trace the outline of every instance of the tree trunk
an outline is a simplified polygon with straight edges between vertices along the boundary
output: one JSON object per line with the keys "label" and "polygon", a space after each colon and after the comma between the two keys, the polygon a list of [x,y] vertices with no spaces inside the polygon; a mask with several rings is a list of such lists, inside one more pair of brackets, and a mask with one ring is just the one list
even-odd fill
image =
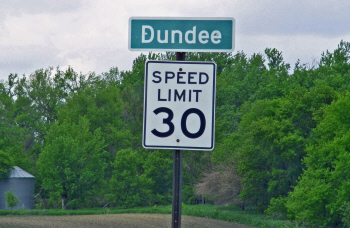
{"label": "tree trunk", "polygon": [[62,209],[65,210],[66,208],[66,203],[67,195],[63,194],[61,195],[62,203]]}

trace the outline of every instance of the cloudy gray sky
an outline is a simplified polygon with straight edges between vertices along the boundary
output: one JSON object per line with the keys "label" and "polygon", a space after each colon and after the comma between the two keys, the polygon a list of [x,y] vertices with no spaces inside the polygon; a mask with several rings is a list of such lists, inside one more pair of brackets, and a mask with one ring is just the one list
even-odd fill
{"label": "cloudy gray sky", "polygon": [[276,48],[283,53],[285,61],[294,65],[298,58],[303,63],[311,63],[319,60],[322,52],[328,50],[333,51],[342,39],[350,43],[350,0],[344,0],[198,0],[178,0],[174,1],[162,0],[63,0],[57,1],[47,0],[0,0],[0,79],[6,79],[10,73],[15,73],[29,75],[39,68],[58,67],[65,70],[69,64],[75,71],[85,73],[92,71],[99,73],[106,71],[111,67],[116,66],[121,70],[131,70],[132,62],[141,52],[128,51],[128,19],[133,16],[174,17],[233,17],[236,21],[236,40],[234,53],[242,50],[249,55],[256,53],[262,53],[266,47]]}

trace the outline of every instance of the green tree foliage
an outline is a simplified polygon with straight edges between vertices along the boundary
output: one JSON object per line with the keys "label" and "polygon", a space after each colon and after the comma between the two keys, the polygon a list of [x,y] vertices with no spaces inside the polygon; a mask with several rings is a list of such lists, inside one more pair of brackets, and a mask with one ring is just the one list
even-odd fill
{"label": "green tree foliage", "polygon": [[235,110],[248,100],[252,101],[260,99],[271,99],[280,97],[288,93],[287,79],[289,76],[288,71],[290,67],[289,64],[285,64],[282,57],[282,53],[277,51],[276,49],[266,49],[265,52],[268,59],[268,64],[269,68],[268,70],[265,64],[265,57],[260,54],[254,54],[249,58],[242,52],[238,52],[231,60],[232,64],[227,67],[222,73],[218,75],[217,86],[218,90],[217,99],[217,103],[218,107],[228,105],[233,106]]}
{"label": "green tree foliage", "polygon": [[98,189],[102,187],[104,183],[104,171],[106,167],[105,157],[106,153],[104,149],[105,145],[104,141],[101,136],[101,129],[96,129],[92,134],[90,131],[90,121],[82,116],[77,124],[66,122],[60,124],[56,123],[52,125],[45,139],[44,149],[40,155],[37,164],[42,180],[42,186],[46,189],[51,191],[52,195],[60,195],[62,199],[62,208],[65,209],[67,199],[67,207],[74,208],[79,205],[84,205],[85,201],[90,201]]}
{"label": "green tree foliage", "polygon": [[217,70],[217,75],[220,75],[224,70],[229,68],[233,63],[234,61],[232,57],[232,53],[217,53],[197,52],[189,52],[187,53],[186,54],[186,60],[189,61],[211,61],[216,63],[217,67],[216,72]]}
{"label": "green tree foliage", "polygon": [[239,160],[238,169],[244,177],[243,179],[244,187],[241,196],[247,200],[252,200],[265,209],[272,197],[276,198],[280,196],[286,196],[295,184],[297,179],[302,172],[303,166],[301,160],[305,155],[305,147],[311,131],[317,124],[313,119],[313,113],[325,105],[329,104],[337,97],[332,89],[328,87],[317,87],[308,93],[305,89],[294,90],[288,97],[271,100],[259,100],[246,107],[239,126],[240,130],[238,132],[240,143],[235,149]]}
{"label": "green tree foliage", "polygon": [[12,160],[11,157],[7,154],[0,150],[0,179],[8,177],[10,169],[14,166],[12,165],[14,165]]}
{"label": "green tree foliage", "polygon": [[18,205],[19,201],[18,197],[14,194],[12,190],[9,190],[5,192],[5,196],[7,205],[11,210]]}
{"label": "green tree foliage", "polygon": [[[144,175],[150,179],[152,184],[150,188],[152,192],[152,199],[151,204],[161,204],[163,205],[171,203],[172,195],[172,175],[173,163],[172,159],[173,155],[172,151],[167,150],[161,151],[156,150],[149,153],[143,165]],[[186,197],[183,198],[186,200]]]}
{"label": "green tree foliage", "polygon": [[50,127],[57,119],[57,115],[59,110],[65,103],[67,97],[75,93],[79,90],[82,90],[95,79],[93,74],[86,76],[76,74],[70,66],[65,72],[57,68],[56,73],[53,75],[53,68],[44,69],[40,69],[29,75],[29,77],[24,76],[19,78],[17,74],[10,74],[6,83],[0,83],[0,115],[3,121],[0,124],[0,149],[11,155],[15,164],[37,173],[34,165],[42,149],[45,135]]}
{"label": "green tree foliage", "polygon": [[97,80],[92,84],[83,90],[79,90],[78,93],[71,95],[71,97],[67,98],[65,106],[61,108],[58,114],[58,119],[60,122],[69,121],[77,124],[81,116],[88,118],[90,122],[90,131],[94,131],[100,127],[102,135],[108,145],[106,149],[114,156],[115,151],[121,148],[130,146],[128,138],[132,138],[128,132],[128,128],[123,128],[124,123],[121,118],[122,116],[123,102],[120,95],[119,89],[116,84],[110,83],[103,80]]}
{"label": "green tree foliage", "polygon": [[315,225],[330,225],[334,227],[342,224],[342,220],[344,213],[342,209],[344,202],[350,202],[350,195],[349,191],[350,181],[350,125],[349,121],[350,117],[350,93],[346,94],[324,109],[323,114],[323,118],[314,131],[314,143],[309,145],[307,149],[307,155],[304,160],[306,168],[293,192],[287,197],[286,206],[289,217]]}
{"label": "green tree foliage", "polygon": [[118,205],[125,207],[140,206],[146,205],[150,202],[151,190],[152,181],[144,174],[143,163],[144,165],[144,155],[135,151],[131,149],[126,149],[124,150],[119,150],[116,155],[113,165],[114,168],[113,175],[110,182],[111,193],[109,197],[111,201]]}
{"label": "green tree foliage", "polygon": [[271,99],[282,97],[289,93],[290,89],[289,75],[288,71],[290,66],[283,61],[282,54],[275,49],[266,49],[265,51],[268,62],[266,67],[266,58],[261,54],[255,54],[248,58],[244,52],[238,52],[235,56],[231,57],[229,64],[217,77],[216,116],[216,127],[221,133],[220,135],[216,135],[217,142],[220,142],[220,136],[224,137],[224,136],[237,130],[238,124],[240,120],[240,108],[244,103],[248,101],[252,102],[256,100]]}
{"label": "green tree foliage", "polygon": [[18,124],[15,120],[15,102],[13,90],[14,84],[14,79],[18,76],[11,74],[9,77],[9,81],[0,83],[0,141],[1,161],[2,165],[0,166],[2,170],[7,169],[15,164],[22,167],[28,167],[27,161],[28,157],[22,153],[24,143],[26,138],[23,130]]}
{"label": "green tree foliage", "polygon": [[[186,53],[186,60],[197,61],[214,61],[217,65],[216,116],[215,149],[211,152],[185,151],[183,165],[183,201],[187,203],[194,202],[195,192],[193,186],[201,186],[201,180],[205,180],[205,186],[212,186],[219,177],[224,188],[205,188],[215,193],[214,198],[221,202],[234,202],[256,205],[261,212],[270,204],[269,213],[282,213],[290,218],[305,221],[311,224],[336,226],[346,225],[349,220],[350,202],[346,191],[347,181],[347,168],[348,136],[347,121],[350,85],[350,44],[342,40],[336,50],[323,53],[319,61],[311,64],[302,64],[298,60],[292,72],[289,64],[284,62],[281,51],[269,47],[262,53],[247,56],[242,50],[236,54],[226,53]],[[3,175],[12,165],[18,165],[37,175],[36,189],[44,187],[43,199],[57,204],[59,198],[71,208],[106,205],[131,207],[152,204],[169,204],[171,200],[172,178],[172,151],[146,150],[142,148],[143,95],[145,62],[149,60],[176,60],[174,52],[161,53],[142,54],[136,58],[130,71],[119,71],[116,66],[98,76],[92,72],[85,75],[76,73],[70,66],[67,70],[39,69],[27,77],[11,74],[6,82],[0,82],[0,171]],[[231,193],[235,200],[227,200]]]}
{"label": "green tree foliage", "polygon": [[[310,67],[297,63],[293,74],[289,75],[289,65],[284,63],[280,52],[274,49],[266,49],[265,52],[268,62],[266,67],[264,63],[264,59],[260,54],[258,67],[260,64],[261,73],[253,75],[253,80],[241,87],[238,85],[249,78],[250,70],[246,70],[251,60],[256,59],[259,55],[254,55],[248,60],[242,52],[235,56],[239,61],[230,69],[223,72],[218,79],[218,83],[222,83],[222,89],[218,84],[218,102],[216,126],[220,131],[216,141],[217,145],[212,154],[212,161],[217,164],[233,163],[237,165],[239,173],[242,175],[243,189],[240,195],[242,199],[249,200],[254,204],[259,205],[262,210],[266,208],[270,200],[285,213],[285,198],[297,183],[298,178],[303,172],[304,164],[302,160],[306,153],[305,149],[307,145],[315,143],[312,139],[314,129],[322,117],[322,113],[325,107],[338,99],[338,92],[348,91],[348,81],[345,81],[348,76],[349,54],[349,43],[342,41],[334,53],[327,52],[321,59],[320,67]],[[231,69],[235,69],[234,75],[230,75]],[[244,92],[244,88],[253,88]]]}
{"label": "green tree foliage", "polygon": [[162,205],[171,203],[172,177],[172,151],[156,151],[148,152],[143,149],[139,151],[135,151],[129,148],[125,150],[121,150],[117,152],[113,166],[114,168],[113,175],[110,182],[111,192],[109,196],[110,201],[117,205],[125,207],[152,205],[157,204],[162,204]]}

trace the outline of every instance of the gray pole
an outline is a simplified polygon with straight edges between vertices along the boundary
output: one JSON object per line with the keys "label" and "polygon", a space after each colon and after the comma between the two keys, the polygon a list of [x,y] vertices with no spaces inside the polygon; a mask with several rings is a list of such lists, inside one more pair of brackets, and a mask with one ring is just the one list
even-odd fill
{"label": "gray pole", "polygon": [[[172,228],[181,228],[181,213],[182,191],[182,154],[183,154],[181,150],[174,150],[173,153],[173,183],[172,214]],[[176,60],[179,61],[185,61],[186,56],[186,52],[176,52]]]}

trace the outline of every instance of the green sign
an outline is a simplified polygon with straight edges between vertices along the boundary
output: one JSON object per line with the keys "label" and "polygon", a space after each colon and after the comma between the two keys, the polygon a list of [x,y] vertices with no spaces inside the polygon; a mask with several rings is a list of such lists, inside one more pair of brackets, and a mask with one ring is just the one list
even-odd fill
{"label": "green sign", "polygon": [[232,52],[234,49],[234,38],[235,20],[232,18],[173,18],[131,17],[129,20],[129,49],[132,51],[164,51],[187,52]]}

